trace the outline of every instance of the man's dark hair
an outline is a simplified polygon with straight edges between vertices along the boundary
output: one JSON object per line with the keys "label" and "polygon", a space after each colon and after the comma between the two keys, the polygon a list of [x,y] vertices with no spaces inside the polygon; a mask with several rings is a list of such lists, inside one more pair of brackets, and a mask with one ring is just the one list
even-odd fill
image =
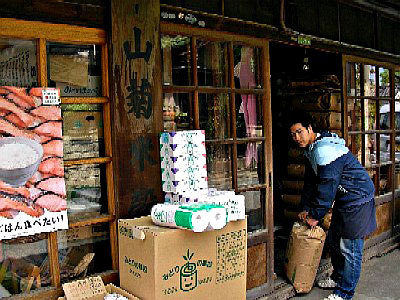
{"label": "man's dark hair", "polygon": [[287,125],[288,130],[292,125],[299,123],[303,125],[302,126],[307,128],[307,127],[311,125],[312,128],[315,129],[314,124],[314,120],[312,116],[308,113],[303,111],[298,111],[296,112],[292,112],[288,120],[287,119],[288,127]]}

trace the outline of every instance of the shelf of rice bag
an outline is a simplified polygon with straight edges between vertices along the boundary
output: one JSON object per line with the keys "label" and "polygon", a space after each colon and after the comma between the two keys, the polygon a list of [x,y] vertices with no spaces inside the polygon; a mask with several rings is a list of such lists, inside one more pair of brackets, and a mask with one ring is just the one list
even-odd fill
{"label": "shelf of rice bag", "polygon": [[93,230],[95,229],[91,226],[80,227],[74,228],[67,230],[58,231],[58,239],[59,249],[63,249],[85,245],[90,244],[94,244],[99,242],[104,241],[109,239],[109,235],[106,228],[104,231]]}
{"label": "shelf of rice bag", "polygon": [[[93,157],[99,157],[104,150],[103,131],[103,122],[102,111],[92,110],[87,110],[81,111],[73,109],[63,111],[63,129],[64,151],[64,159],[79,159]],[[93,105],[89,106],[93,108]]]}
{"label": "shelf of rice bag", "polygon": [[[64,249],[70,247],[81,246],[87,244],[92,244],[109,239],[107,231],[96,231],[92,229],[92,226],[86,226],[82,227],[74,228],[66,230],[57,231],[59,247],[59,249]],[[44,254],[48,254],[48,243],[47,239],[40,239],[40,240],[23,244],[25,245],[21,248],[21,243],[4,242],[0,242],[1,251],[3,257],[9,257],[15,259],[19,259],[27,257],[33,255]]]}
{"label": "shelf of rice bag", "polygon": [[37,241],[24,244],[24,247],[21,247],[21,243],[0,242],[2,254],[3,258],[8,258],[19,259],[27,257],[33,255],[44,254],[48,254],[48,243],[47,239],[42,239]]}
{"label": "shelf of rice bag", "polygon": [[72,215],[78,214],[88,216],[95,216],[100,215],[101,204],[94,202],[86,200],[82,200],[79,198],[72,198],[75,200],[68,200],[67,206],[68,206],[67,210],[69,215],[74,216]]}

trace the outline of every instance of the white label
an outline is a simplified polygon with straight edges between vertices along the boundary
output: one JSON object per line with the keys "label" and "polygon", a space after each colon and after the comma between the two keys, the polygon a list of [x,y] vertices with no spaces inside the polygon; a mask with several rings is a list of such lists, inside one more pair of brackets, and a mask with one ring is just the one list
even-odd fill
{"label": "white label", "polygon": [[60,96],[59,89],[53,88],[44,88],[42,92],[42,104],[45,105],[59,105],[60,103]]}

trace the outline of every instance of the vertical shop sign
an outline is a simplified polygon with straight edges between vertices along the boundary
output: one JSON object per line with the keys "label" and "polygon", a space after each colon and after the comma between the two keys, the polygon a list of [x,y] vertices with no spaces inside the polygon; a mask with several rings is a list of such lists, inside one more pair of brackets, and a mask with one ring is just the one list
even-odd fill
{"label": "vertical shop sign", "polygon": [[129,42],[127,41],[124,42],[124,48],[125,54],[128,60],[130,60],[140,58],[144,58],[148,64],[152,50],[152,44],[148,41],[146,41],[146,51],[142,52],[141,49],[141,35],[142,33],[140,29],[136,27],[133,28],[134,33],[135,51],[133,52],[131,51],[131,47]]}
{"label": "vertical shop sign", "polygon": [[[130,81],[130,86],[127,87],[129,94],[127,98],[128,105],[130,108],[127,113],[134,113],[135,117],[139,119],[143,116],[147,119],[151,118],[152,110],[152,96],[150,92],[151,87],[149,82],[147,78],[141,78],[141,86],[138,86],[137,72],[134,72],[133,77]],[[148,41],[146,41],[146,51],[141,51],[141,35],[142,33],[140,29],[136,27],[133,28],[134,34],[135,51],[133,53],[131,50],[131,46],[129,41],[124,41],[124,52],[127,60],[129,61],[137,59],[144,59],[148,64],[151,54],[153,45]],[[137,5],[135,10],[138,11],[139,7]],[[128,74],[131,76],[133,74]]]}
{"label": "vertical shop sign", "polygon": [[159,31],[160,5],[159,0],[136,0],[130,1],[116,0],[111,2],[112,28],[111,36],[112,44],[112,50],[111,54],[113,75],[112,74],[113,97],[112,101],[114,109],[113,114],[113,141],[116,147],[113,156],[116,162],[117,184],[115,188],[120,200],[118,204],[118,214],[122,217],[138,216],[145,212],[149,213],[149,209],[161,196],[161,184],[158,143],[159,133],[162,127],[162,114],[161,83],[159,79],[161,75],[161,61],[159,39]]}
{"label": "vertical shop sign", "polygon": [[156,162],[150,154],[154,149],[154,146],[152,140],[148,137],[144,137],[142,136],[131,142],[130,152],[132,156],[132,164],[139,165],[139,169],[142,173],[144,170],[145,162],[146,162],[151,165],[155,165],[157,163]]}
{"label": "vertical shop sign", "polygon": [[127,88],[130,93],[127,98],[129,103],[127,104],[130,108],[128,113],[135,113],[136,118],[140,119],[142,115],[147,119],[151,118],[152,110],[152,96],[150,92],[150,84],[146,78],[141,78],[141,86],[137,87],[137,73],[134,73],[134,77],[130,82],[130,86]]}

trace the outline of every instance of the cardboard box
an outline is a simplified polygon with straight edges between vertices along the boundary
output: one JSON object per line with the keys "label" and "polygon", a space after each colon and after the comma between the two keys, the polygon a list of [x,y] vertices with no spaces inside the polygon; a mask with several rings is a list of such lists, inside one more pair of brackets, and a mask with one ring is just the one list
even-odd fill
{"label": "cardboard box", "polygon": [[285,271],[288,278],[293,285],[297,293],[307,293],[312,289],[321,257],[326,235],[324,231],[321,227],[317,226],[313,229],[306,225],[295,222],[292,229],[287,245],[285,261]]}
{"label": "cardboard box", "polygon": [[63,112],[63,138],[67,140],[87,140],[93,142],[97,142],[103,138],[103,117],[101,111],[75,111],[72,110]]}
{"label": "cardboard box", "polygon": [[137,219],[119,219],[118,224],[119,246],[119,270],[121,287],[144,300],[182,299],[187,300],[205,299],[224,300],[246,299],[247,232],[246,220],[237,221],[228,223],[223,229],[198,233],[187,230],[155,226],[152,222],[150,217],[144,217]]}
{"label": "cardboard box", "polygon": [[94,277],[89,277],[85,279],[81,280],[77,280],[69,283],[64,283],[62,286],[66,297],[59,297],[58,300],[104,300],[104,297],[108,294],[116,293],[125,297],[130,300],[141,300],[124,290],[112,284],[109,284],[105,286],[100,276],[96,276]]}

